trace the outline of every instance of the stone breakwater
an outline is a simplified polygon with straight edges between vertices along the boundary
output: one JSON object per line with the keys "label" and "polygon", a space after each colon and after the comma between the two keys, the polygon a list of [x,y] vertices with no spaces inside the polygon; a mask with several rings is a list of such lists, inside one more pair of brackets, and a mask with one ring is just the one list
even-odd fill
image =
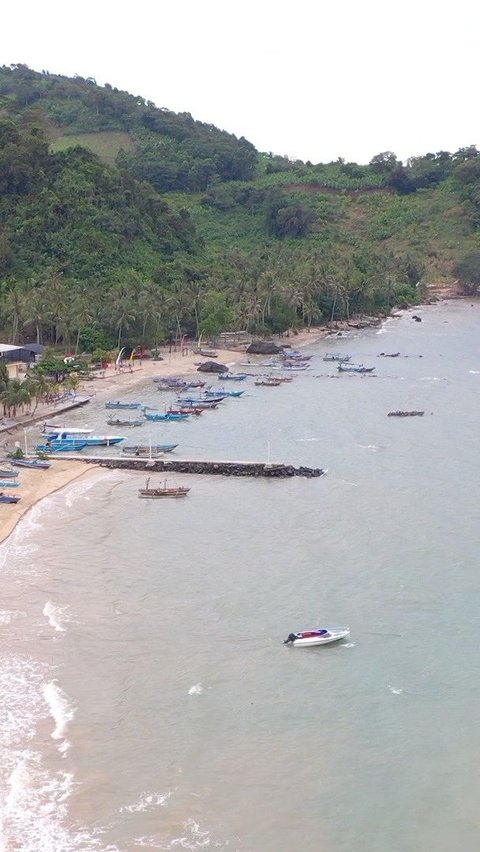
{"label": "stone breakwater", "polygon": [[258,477],[273,478],[287,478],[298,476],[309,478],[325,476],[326,470],[320,468],[296,467],[292,465],[220,461],[185,461],[170,459],[126,458],[110,458],[92,457],[84,460],[111,469],[123,469],[147,472],[194,474],[204,475],[209,474],[228,476]]}

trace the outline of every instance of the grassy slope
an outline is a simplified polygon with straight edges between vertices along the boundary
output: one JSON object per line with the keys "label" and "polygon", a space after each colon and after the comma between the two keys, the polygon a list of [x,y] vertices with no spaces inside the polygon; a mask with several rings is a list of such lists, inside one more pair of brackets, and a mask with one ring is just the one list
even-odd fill
{"label": "grassy slope", "polygon": [[135,145],[129,133],[118,131],[107,131],[103,132],[75,134],[69,135],[65,134],[58,136],[57,134],[49,133],[52,151],[59,151],[79,145],[90,150],[99,157],[101,161],[108,165],[114,165],[116,157],[121,149],[128,151],[133,150]]}

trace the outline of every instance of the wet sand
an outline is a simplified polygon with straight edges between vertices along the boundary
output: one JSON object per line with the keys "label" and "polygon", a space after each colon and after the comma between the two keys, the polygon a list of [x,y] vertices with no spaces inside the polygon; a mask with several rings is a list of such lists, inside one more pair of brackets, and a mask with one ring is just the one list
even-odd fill
{"label": "wet sand", "polygon": [[41,470],[18,468],[21,485],[17,488],[5,488],[3,493],[20,496],[21,500],[15,504],[0,504],[0,543],[4,541],[11,533],[21,518],[40,500],[83,476],[91,474],[97,467],[81,461],[69,461],[65,459],[54,459],[49,469]]}

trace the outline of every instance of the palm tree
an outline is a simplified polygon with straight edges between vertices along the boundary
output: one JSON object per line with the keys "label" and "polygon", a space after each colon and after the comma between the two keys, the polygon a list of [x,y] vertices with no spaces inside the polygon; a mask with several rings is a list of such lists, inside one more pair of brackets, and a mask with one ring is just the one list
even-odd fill
{"label": "palm tree", "polygon": [[110,292],[112,300],[109,306],[109,313],[114,327],[118,334],[117,341],[118,350],[120,349],[123,332],[129,329],[138,317],[138,310],[135,297],[136,295],[134,288],[128,285],[122,283],[113,288]]}

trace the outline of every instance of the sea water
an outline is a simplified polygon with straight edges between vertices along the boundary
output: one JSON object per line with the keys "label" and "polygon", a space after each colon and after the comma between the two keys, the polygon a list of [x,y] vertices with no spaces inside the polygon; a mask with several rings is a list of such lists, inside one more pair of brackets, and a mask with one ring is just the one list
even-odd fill
{"label": "sea water", "polygon": [[[247,379],[244,396],[190,421],[135,428],[135,442],[175,441],[178,457],[259,460],[284,461],[329,469],[322,479],[257,480],[214,477],[175,477],[192,487],[186,500],[142,501],[136,496],[144,476],[126,471],[101,471],[41,501],[0,548],[2,599],[0,603],[0,850],[42,852],[213,849],[237,852],[387,852],[477,850],[479,837],[478,668],[480,573],[478,567],[478,425],[480,421],[480,305],[454,301],[417,310],[423,323],[414,322],[408,312],[376,329],[310,345],[311,368],[280,388],[256,387]],[[281,644],[290,631],[325,625],[351,627],[349,641],[307,650]],[[374,375],[338,375],[335,364],[322,362],[322,354],[333,349],[375,368]],[[92,402],[87,415],[92,428],[105,431],[104,405]],[[131,394],[153,405],[161,395],[146,381]],[[387,418],[388,410],[425,410],[423,418]],[[83,409],[71,417],[72,425],[86,421]]]}

